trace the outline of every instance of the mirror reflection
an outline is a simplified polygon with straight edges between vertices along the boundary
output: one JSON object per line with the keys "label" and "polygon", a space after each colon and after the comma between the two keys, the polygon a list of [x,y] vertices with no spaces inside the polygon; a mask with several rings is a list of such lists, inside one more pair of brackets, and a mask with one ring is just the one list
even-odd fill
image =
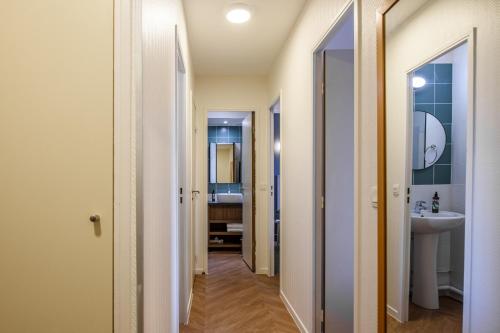
{"label": "mirror reflection", "polygon": [[415,111],[413,114],[413,170],[419,170],[424,169],[435,164],[443,154],[446,142],[446,136],[444,127],[438,119],[430,113],[419,111]]}
{"label": "mirror reflection", "polygon": [[240,183],[241,161],[241,147],[240,143],[210,143],[209,153],[210,177],[210,183]]}
{"label": "mirror reflection", "polygon": [[[468,27],[455,23],[468,21],[467,12],[457,12],[457,8],[466,4],[463,0],[451,1],[440,0],[428,1],[399,0],[385,15],[385,26],[386,166],[386,232],[387,332],[462,332],[463,295],[468,293],[464,284],[466,248],[466,206],[467,160],[473,152],[467,151],[468,114],[469,78],[468,40],[454,41],[449,36],[457,36],[457,40]],[[438,13],[455,13],[454,24],[447,24]]]}

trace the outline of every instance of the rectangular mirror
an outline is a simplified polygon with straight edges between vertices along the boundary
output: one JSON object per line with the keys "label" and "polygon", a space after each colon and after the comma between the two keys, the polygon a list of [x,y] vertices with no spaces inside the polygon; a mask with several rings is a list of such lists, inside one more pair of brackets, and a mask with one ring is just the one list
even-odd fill
{"label": "rectangular mirror", "polygon": [[[477,100],[475,93],[485,91],[474,87],[477,82],[484,82],[488,74],[476,71],[476,52],[486,54],[497,36],[491,34],[491,22],[498,22],[498,14],[488,1],[446,0],[388,0],[377,12],[378,130],[378,198],[379,240],[378,265],[379,293],[378,332],[480,332],[488,329],[471,326],[472,288],[468,282],[474,273],[471,269],[473,260],[471,252],[472,229],[475,222],[471,213],[473,202],[473,180],[472,173],[474,158],[479,150],[475,150],[474,140],[475,116],[483,113],[474,111]],[[484,68],[492,68],[496,57],[482,59]]]}
{"label": "rectangular mirror", "polygon": [[240,183],[241,163],[241,143],[210,143],[209,152],[209,175],[210,183]]}

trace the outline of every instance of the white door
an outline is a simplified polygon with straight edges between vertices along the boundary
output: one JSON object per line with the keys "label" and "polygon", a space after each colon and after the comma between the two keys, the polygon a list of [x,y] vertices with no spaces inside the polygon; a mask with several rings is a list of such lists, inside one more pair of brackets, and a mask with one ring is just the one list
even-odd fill
{"label": "white door", "polygon": [[243,197],[243,234],[242,249],[243,259],[253,272],[255,270],[254,263],[255,259],[254,248],[255,250],[254,239],[254,213],[253,209],[254,195],[254,177],[253,173],[254,155],[254,113],[250,113],[243,121],[242,126],[242,177],[241,177]]}
{"label": "white door", "polygon": [[190,198],[190,189],[187,188],[187,175],[186,142],[186,75],[183,61],[180,52],[178,52],[177,60],[176,85],[176,100],[177,108],[176,112],[177,122],[177,171],[178,193],[178,216],[179,238],[179,308],[180,323],[186,323],[188,319],[188,306],[190,294],[191,278],[189,274],[190,262],[190,221],[189,216]]}
{"label": "white door", "polygon": [[[113,1],[46,0],[40,2],[11,1],[3,5],[0,11],[0,153],[0,208],[1,212],[0,253],[0,332],[21,333],[112,332],[113,328]],[[100,221],[90,222],[91,215],[100,215]]]}

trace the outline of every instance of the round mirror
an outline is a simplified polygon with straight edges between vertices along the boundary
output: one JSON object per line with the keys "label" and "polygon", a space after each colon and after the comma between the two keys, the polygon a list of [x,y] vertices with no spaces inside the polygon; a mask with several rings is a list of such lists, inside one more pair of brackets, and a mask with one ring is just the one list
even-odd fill
{"label": "round mirror", "polygon": [[440,121],[434,116],[432,114],[420,111],[415,111],[413,114],[413,170],[420,170],[431,166],[436,163],[444,152],[446,141],[446,136],[444,128]]}

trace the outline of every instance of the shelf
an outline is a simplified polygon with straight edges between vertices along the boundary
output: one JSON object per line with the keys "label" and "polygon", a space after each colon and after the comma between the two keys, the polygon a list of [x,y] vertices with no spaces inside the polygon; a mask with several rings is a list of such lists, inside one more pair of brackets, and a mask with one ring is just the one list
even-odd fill
{"label": "shelf", "polygon": [[211,224],[229,224],[236,223],[240,224],[243,222],[240,220],[209,220],[208,222]]}
{"label": "shelf", "polygon": [[211,248],[241,248],[241,244],[229,244],[225,243],[227,244],[209,244],[208,247]]}
{"label": "shelf", "polygon": [[213,232],[209,232],[209,235],[218,236],[228,235],[229,236],[241,236],[242,234],[242,232],[241,231],[233,232],[215,231],[211,231]]}

